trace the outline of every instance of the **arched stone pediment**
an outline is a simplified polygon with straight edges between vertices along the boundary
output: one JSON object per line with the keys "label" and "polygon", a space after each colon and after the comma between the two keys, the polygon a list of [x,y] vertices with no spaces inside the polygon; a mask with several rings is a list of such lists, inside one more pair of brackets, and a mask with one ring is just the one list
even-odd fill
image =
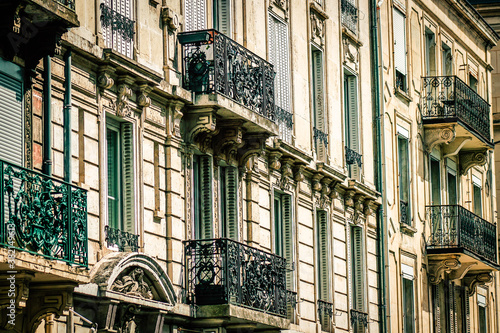
{"label": "arched stone pediment", "polygon": [[115,252],[108,255],[103,258],[95,265],[90,274],[91,282],[97,284],[100,291],[115,292],[121,293],[128,296],[138,297],[144,299],[158,301],[174,305],[176,301],[175,293],[170,279],[158,263],[152,258],[144,254],[136,253]]}

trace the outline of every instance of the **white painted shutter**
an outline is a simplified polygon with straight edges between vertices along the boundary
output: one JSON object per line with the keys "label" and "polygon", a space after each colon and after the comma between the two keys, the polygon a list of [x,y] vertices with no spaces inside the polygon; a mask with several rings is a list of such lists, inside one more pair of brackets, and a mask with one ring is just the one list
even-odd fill
{"label": "white painted shutter", "polygon": [[217,14],[218,26],[218,30],[224,34],[230,37],[231,35],[231,0],[218,0],[218,4],[217,8],[218,12]]}
{"label": "white painted shutter", "polygon": [[353,263],[354,269],[353,268],[354,279],[353,283],[355,292],[354,299],[353,298],[354,305],[354,309],[361,311],[364,311],[364,293],[363,264],[363,254],[362,229],[359,227],[353,227],[352,232],[353,259]]}
{"label": "white painted shutter", "polygon": [[318,244],[318,260],[319,290],[319,298],[325,301],[329,301],[329,288],[328,277],[329,279],[328,268],[329,263],[328,260],[328,237],[327,216],[327,212],[323,210],[317,210]]}
{"label": "white painted shutter", "polygon": [[123,185],[122,187],[123,191],[122,195],[123,199],[123,230],[136,235],[135,222],[135,184],[134,161],[133,128],[132,123],[121,123],[122,147],[122,177]]}
{"label": "white painted shutter", "polygon": [[287,262],[288,269],[286,277],[287,287],[289,289],[293,289],[293,271],[291,270],[294,258],[293,251],[294,247],[293,242],[293,235],[292,212],[292,197],[289,195],[282,195],[282,219],[284,234],[284,241],[283,239],[284,247],[284,256]]}
{"label": "white painted shutter", "polygon": [[[103,26],[105,25],[101,24],[101,30],[103,37],[105,45],[108,48],[113,48],[113,41],[112,34],[113,36],[112,28],[112,24],[107,25],[109,26]],[[113,0],[103,0],[104,5],[109,8],[113,8],[112,1]]]}
{"label": "white painted shutter", "polygon": [[[126,55],[127,57],[132,58],[133,44],[133,39],[128,39],[124,37],[122,32],[118,32],[114,31],[114,38],[116,35],[117,45],[116,50],[122,54]],[[131,0],[112,0],[117,2],[117,8],[115,8],[115,11],[132,20],[133,20]]]}
{"label": "white painted shutter", "polygon": [[201,30],[206,29],[206,5],[205,0],[185,0],[184,5],[185,3],[185,31],[190,31]]}
{"label": "white painted shutter", "polygon": [[228,237],[234,240],[238,240],[239,231],[238,224],[238,195],[237,197],[238,189],[238,173],[236,167],[224,167],[225,176],[225,180],[226,200],[225,207],[226,211],[225,214],[227,221],[227,233]]}
{"label": "white painted shutter", "polygon": [[395,69],[402,74],[406,76],[407,75],[406,54],[406,37],[405,22],[405,18],[404,14],[400,11],[394,7],[393,14],[393,21],[394,43],[394,57]]}
{"label": "white painted shutter", "polygon": [[6,161],[13,163],[19,166],[23,166],[23,87],[22,82],[0,72],[0,147],[0,159]]}
{"label": "white painted shutter", "polygon": [[200,159],[200,170],[199,168],[200,176],[201,214],[200,218],[201,228],[201,239],[209,239],[213,237],[212,224],[212,180],[213,182],[211,156],[207,155],[201,155],[199,161]]}

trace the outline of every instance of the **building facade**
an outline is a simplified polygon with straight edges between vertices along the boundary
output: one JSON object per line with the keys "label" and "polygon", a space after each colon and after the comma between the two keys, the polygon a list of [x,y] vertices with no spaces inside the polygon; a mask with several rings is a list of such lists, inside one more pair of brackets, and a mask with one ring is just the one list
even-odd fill
{"label": "building facade", "polygon": [[138,1],[134,0],[17,0],[1,5],[0,96],[1,224],[0,329],[6,332],[281,332],[493,332],[497,330],[498,256],[494,170],[491,135],[491,62],[489,49],[499,38],[466,1],[438,4],[432,1],[382,2],[377,9],[375,1],[213,0]]}

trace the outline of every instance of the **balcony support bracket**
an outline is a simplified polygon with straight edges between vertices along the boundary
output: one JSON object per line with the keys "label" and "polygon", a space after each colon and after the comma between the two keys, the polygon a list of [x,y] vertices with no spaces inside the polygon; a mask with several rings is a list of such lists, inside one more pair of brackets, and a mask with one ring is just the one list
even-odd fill
{"label": "balcony support bracket", "polygon": [[447,125],[442,127],[436,128],[429,128],[425,130],[425,137],[424,141],[427,153],[431,153],[434,147],[439,144],[449,144],[455,139],[456,133],[454,125]]}
{"label": "balcony support bracket", "polygon": [[464,152],[460,154],[460,173],[461,175],[465,175],[468,171],[471,168],[475,166],[481,166],[485,164],[487,160],[486,157],[487,153],[487,149],[482,149],[484,150],[470,151]]}
{"label": "balcony support bracket", "polygon": [[468,262],[470,263],[462,264],[461,267],[455,270],[450,273],[449,278],[451,280],[461,280],[467,273],[472,267],[478,264],[477,262]]}
{"label": "balcony support bracket", "polygon": [[484,285],[492,281],[493,277],[491,273],[483,272],[484,273],[480,273],[472,275],[467,275],[464,279],[464,281],[468,287],[469,293],[469,297],[474,295],[478,286],[480,285]]}
{"label": "balcony support bracket", "polygon": [[429,260],[429,283],[438,285],[444,278],[444,273],[451,273],[452,271],[460,269],[461,265],[460,261],[458,260],[459,256],[453,257],[440,260]]}
{"label": "balcony support bracket", "polygon": [[465,144],[470,141],[472,141],[472,137],[458,137],[452,142],[444,148],[444,154],[443,158],[445,158],[457,155]]}

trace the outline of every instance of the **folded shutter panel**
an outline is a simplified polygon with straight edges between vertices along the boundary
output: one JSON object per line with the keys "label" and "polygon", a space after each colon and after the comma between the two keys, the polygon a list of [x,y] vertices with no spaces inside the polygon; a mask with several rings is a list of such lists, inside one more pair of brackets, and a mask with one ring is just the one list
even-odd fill
{"label": "folded shutter panel", "polygon": [[0,144],[2,148],[0,151],[0,159],[13,163],[19,166],[23,166],[23,87],[22,82],[0,72],[0,129]]}
{"label": "folded shutter panel", "polygon": [[283,239],[284,247],[284,256],[287,262],[288,269],[286,274],[287,288],[289,289],[293,289],[293,272],[291,269],[294,258],[293,251],[294,247],[293,242],[293,235],[292,212],[292,200],[290,195],[282,195],[282,219],[284,234],[284,241]]}
{"label": "folded shutter panel", "polygon": [[354,308],[360,311],[364,311],[364,290],[363,267],[363,257],[362,234],[362,229],[358,227],[353,227],[353,252],[354,256],[353,260],[354,268],[354,290],[355,288]]}
{"label": "folded shutter panel", "polygon": [[325,301],[330,301],[328,293],[329,289],[328,277],[329,279],[328,268],[328,240],[327,215],[326,211],[321,210],[317,211],[318,239],[318,243],[319,275],[319,298]]}
{"label": "folded shutter panel", "polygon": [[211,156],[207,155],[202,155],[204,156],[200,156],[200,174],[201,216],[200,216],[202,239],[209,239],[213,237],[212,224],[212,183],[213,179],[212,174],[212,169]]}
{"label": "folded shutter panel", "polygon": [[227,232],[228,237],[234,240],[238,240],[238,199],[237,197],[238,187],[237,169],[234,167],[224,167],[226,185],[225,183],[226,196],[226,200],[225,204],[227,224],[228,229]]}
{"label": "folded shutter panel", "polygon": [[[353,150],[360,154],[359,130],[358,132],[359,124],[358,102],[357,89],[357,77],[352,75],[348,75],[346,81],[347,79],[347,86],[348,92],[347,96],[348,120],[348,127],[349,133],[348,138],[349,142],[348,147]],[[360,171],[360,167],[356,163],[350,165],[351,178],[358,179],[359,181]]]}
{"label": "folded shutter panel", "polygon": [[205,0],[185,0],[185,31],[189,31],[202,30],[206,28],[206,21],[205,17],[206,17]]}
{"label": "folded shutter panel", "polygon": [[131,123],[122,123],[121,127],[122,135],[122,174],[123,187],[122,191],[123,201],[123,230],[136,235],[135,222],[135,200],[134,196],[135,192],[134,171],[134,160],[133,137],[133,128]]}

